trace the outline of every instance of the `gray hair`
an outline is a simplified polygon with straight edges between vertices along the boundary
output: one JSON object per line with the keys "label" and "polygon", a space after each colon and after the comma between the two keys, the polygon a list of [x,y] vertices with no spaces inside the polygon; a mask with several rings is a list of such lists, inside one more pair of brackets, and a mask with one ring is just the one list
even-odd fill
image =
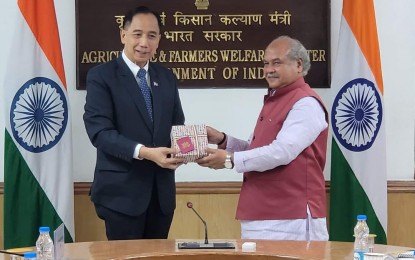
{"label": "gray hair", "polygon": [[291,43],[291,47],[287,55],[287,56],[290,60],[295,61],[301,59],[303,62],[303,68],[302,75],[305,76],[307,75],[309,70],[311,66],[310,59],[306,49],[300,41],[296,39],[292,38],[288,36],[280,36],[274,40],[287,40]]}

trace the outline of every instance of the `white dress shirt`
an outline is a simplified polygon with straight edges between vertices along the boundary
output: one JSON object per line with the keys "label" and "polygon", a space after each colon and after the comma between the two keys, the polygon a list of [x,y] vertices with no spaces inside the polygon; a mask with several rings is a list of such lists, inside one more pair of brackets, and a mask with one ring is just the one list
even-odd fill
{"label": "white dress shirt", "polygon": [[[133,62],[126,56],[125,51],[122,52],[122,57],[124,61],[127,65],[128,67],[131,71],[135,78],[137,76],[138,72],[140,69],[140,67]],[[144,146],[142,144],[138,143],[135,148],[133,155],[132,155],[134,159],[141,159],[139,153],[140,153],[140,149]],[[143,69],[145,69],[147,73],[146,76],[149,88],[150,88],[151,91],[151,85],[149,84],[149,80],[148,71],[149,63],[147,62]],[[137,88],[137,91],[139,91],[139,88]]]}

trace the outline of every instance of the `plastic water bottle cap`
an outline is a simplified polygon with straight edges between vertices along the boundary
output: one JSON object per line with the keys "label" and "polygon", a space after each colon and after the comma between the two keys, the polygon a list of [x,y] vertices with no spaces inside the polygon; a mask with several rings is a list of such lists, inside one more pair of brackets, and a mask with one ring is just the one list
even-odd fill
{"label": "plastic water bottle cap", "polygon": [[24,258],[27,259],[36,259],[36,252],[28,252],[24,253]]}
{"label": "plastic water bottle cap", "polygon": [[367,216],[365,215],[358,215],[357,218],[357,220],[367,220]]}
{"label": "plastic water bottle cap", "polygon": [[48,232],[49,234],[50,228],[48,227],[40,227],[39,230],[39,232]]}

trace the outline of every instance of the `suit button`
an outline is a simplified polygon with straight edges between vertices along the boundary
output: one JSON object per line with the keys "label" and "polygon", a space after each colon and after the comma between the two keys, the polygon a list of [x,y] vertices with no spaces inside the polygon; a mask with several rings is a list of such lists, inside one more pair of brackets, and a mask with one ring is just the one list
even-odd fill
{"label": "suit button", "polygon": [[263,116],[261,116],[260,119],[260,121],[263,121]]}

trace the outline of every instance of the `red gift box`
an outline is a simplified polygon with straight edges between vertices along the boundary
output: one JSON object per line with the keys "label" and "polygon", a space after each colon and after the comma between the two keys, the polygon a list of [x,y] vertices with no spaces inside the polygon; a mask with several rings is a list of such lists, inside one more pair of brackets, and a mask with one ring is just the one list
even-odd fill
{"label": "red gift box", "polygon": [[178,126],[173,126],[171,133],[171,139],[172,147],[178,149],[176,150],[181,151],[175,155],[175,157],[184,158],[186,163],[189,162],[194,162],[198,159],[203,157],[208,154],[204,151],[208,146],[207,133],[206,129],[206,125],[180,125]]}

